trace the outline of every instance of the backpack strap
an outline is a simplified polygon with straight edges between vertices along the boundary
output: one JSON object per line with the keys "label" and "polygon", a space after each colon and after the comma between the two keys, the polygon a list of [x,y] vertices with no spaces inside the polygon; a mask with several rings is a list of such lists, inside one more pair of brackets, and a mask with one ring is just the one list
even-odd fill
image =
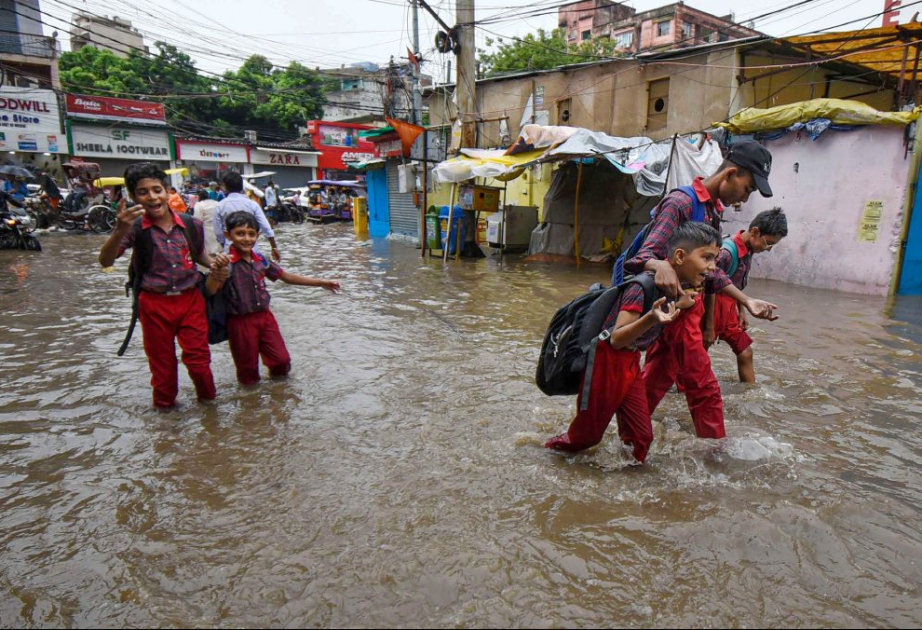
{"label": "backpack strap", "polygon": [[707,218],[707,204],[701,201],[700,200],[693,186],[686,186],[675,189],[689,196],[692,202],[692,211],[691,220],[697,222],[705,222]]}
{"label": "backpack strap", "polygon": [[132,310],[130,322],[126,335],[117,352],[117,356],[123,356],[133,335],[139,315],[139,296],[143,279],[152,264],[154,247],[152,237],[149,230],[144,230],[141,225],[142,218],[138,218],[132,226],[133,238],[132,254],[129,266],[128,280],[125,285],[126,297],[132,297]]}
{"label": "backpack strap", "polygon": [[739,252],[736,243],[731,237],[723,239],[722,248],[728,251],[731,255],[731,261],[730,266],[726,273],[728,277],[732,277],[738,269],[739,265]]}
{"label": "backpack strap", "polygon": [[[604,330],[589,343],[586,368],[584,372],[579,411],[587,410],[590,395],[595,356],[599,343],[607,343],[615,327]],[[642,316],[651,310],[655,296],[655,284],[654,277],[647,273],[643,273],[629,278],[617,287],[620,295],[631,284],[639,284],[644,292],[644,303]]]}

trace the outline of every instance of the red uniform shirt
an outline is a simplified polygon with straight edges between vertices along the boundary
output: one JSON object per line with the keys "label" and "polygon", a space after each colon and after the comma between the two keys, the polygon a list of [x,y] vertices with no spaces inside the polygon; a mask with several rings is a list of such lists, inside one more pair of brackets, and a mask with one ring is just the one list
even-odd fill
{"label": "red uniform shirt", "polygon": [[748,283],[748,278],[752,265],[754,253],[744,243],[742,238],[743,230],[732,237],[738,251],[738,266],[731,278],[727,276],[732,264],[732,255],[729,250],[722,248],[716,265],[723,273],[719,276],[715,273],[714,280],[714,290],[718,292],[730,284],[743,291]]}
{"label": "red uniform shirt", "polygon": [[255,251],[251,253],[252,260],[248,262],[241,257],[235,248],[231,246],[230,255],[231,263],[233,264],[230,277],[227,282],[232,285],[232,290],[225,294],[229,296],[227,303],[228,314],[241,315],[268,310],[270,299],[265,283],[265,277],[276,282],[284,272],[280,266],[270,261]]}
{"label": "red uniform shirt", "polygon": [[[614,326],[621,311],[633,312],[639,315],[643,313],[644,300],[645,296],[642,286],[636,283],[631,283],[621,293],[604,325],[605,330],[612,329]],[[634,342],[629,349],[643,351],[650,347],[662,332],[662,325],[657,324],[652,327]],[[654,302],[661,297],[657,289],[654,296]],[[655,275],[651,272],[646,272],[650,276]]]}
{"label": "red uniform shirt", "polygon": [[[624,265],[625,276],[637,274],[643,272],[645,263],[650,260],[666,260],[668,253],[668,242],[677,228],[692,219],[693,205],[691,198],[683,192],[673,191],[664,198],[654,212],[654,224],[642,247],[635,257],[626,261]],[[697,178],[693,184],[698,200],[707,206],[706,222],[719,230],[723,207],[718,199],[712,199],[703,183],[703,178]],[[726,274],[718,268],[713,276],[714,283],[726,280]],[[706,290],[710,293],[714,291],[709,280]]]}
{"label": "red uniform shirt", "polygon": [[[158,293],[181,292],[195,287],[199,282],[201,277],[194,263],[190,246],[187,242],[184,231],[185,225],[177,213],[173,212],[174,224],[168,233],[151,222],[146,214],[141,217],[141,229],[150,231],[153,247],[152,264],[142,280],[141,289]],[[136,229],[132,228],[123,240],[120,246],[118,257],[122,256],[126,250],[134,246]],[[204,231],[201,221],[193,219],[193,227],[199,234],[204,244]]]}

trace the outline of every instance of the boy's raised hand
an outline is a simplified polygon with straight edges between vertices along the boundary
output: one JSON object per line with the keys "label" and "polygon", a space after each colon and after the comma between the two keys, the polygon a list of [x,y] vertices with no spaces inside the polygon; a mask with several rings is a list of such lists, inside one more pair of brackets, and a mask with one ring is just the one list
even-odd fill
{"label": "boy's raised hand", "polygon": [[128,208],[127,205],[127,199],[123,197],[118,204],[117,224],[122,230],[130,228],[139,217],[144,214],[144,209],[142,205],[138,204]]}
{"label": "boy's raised hand", "polygon": [[662,297],[654,303],[651,312],[657,324],[668,324],[675,320],[678,316],[680,312],[678,309],[675,301],[671,301],[664,311],[662,308],[666,301],[666,297]]}
{"label": "boy's raised hand", "polygon": [[212,265],[212,270],[220,269],[226,267],[230,264],[230,259],[228,255],[224,253],[217,253],[212,255],[213,264]]}

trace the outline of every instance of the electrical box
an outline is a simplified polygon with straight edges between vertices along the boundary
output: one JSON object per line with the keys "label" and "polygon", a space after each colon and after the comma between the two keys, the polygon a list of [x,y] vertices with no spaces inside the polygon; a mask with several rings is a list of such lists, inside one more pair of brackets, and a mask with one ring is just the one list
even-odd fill
{"label": "electrical box", "polygon": [[528,248],[532,231],[538,226],[537,213],[537,208],[533,206],[507,206],[502,210],[489,216],[487,220],[487,240],[490,247],[511,250],[523,250]]}
{"label": "electrical box", "polygon": [[470,185],[460,186],[460,205],[464,210],[495,212],[499,210],[500,196],[502,192],[502,188],[484,186]]}
{"label": "electrical box", "polygon": [[416,191],[416,168],[414,164],[398,165],[398,192],[403,193],[411,193]]}

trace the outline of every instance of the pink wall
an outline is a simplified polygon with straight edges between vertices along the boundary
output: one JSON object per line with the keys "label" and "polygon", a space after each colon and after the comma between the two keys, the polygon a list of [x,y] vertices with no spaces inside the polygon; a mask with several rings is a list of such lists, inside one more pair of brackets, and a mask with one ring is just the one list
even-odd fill
{"label": "pink wall", "polygon": [[[805,133],[799,140],[793,133],[766,145],[774,157],[770,181],[775,196],[765,200],[756,192],[739,213],[730,208],[725,213],[724,231],[732,233],[746,228],[757,212],[776,206],[782,207],[788,216],[789,234],[774,250],[757,256],[752,275],[801,285],[877,295],[888,294],[907,191],[910,160],[904,158],[904,127],[872,126],[849,132],[828,131],[814,143]],[[883,217],[876,243],[858,242],[859,226],[866,202],[872,200],[883,201]]]}

